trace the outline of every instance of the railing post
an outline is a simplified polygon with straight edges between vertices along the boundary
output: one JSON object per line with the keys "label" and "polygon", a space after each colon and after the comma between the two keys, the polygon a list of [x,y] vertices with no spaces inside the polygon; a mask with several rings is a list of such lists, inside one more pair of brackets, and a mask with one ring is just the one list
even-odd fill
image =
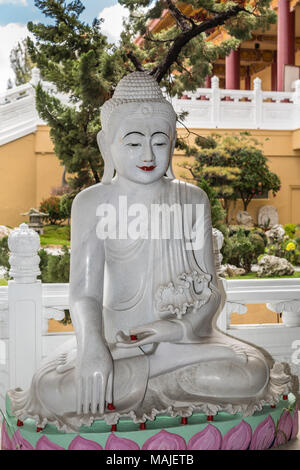
{"label": "railing post", "polygon": [[30,385],[32,377],[41,361],[42,355],[42,288],[41,281],[36,278],[40,274],[39,265],[39,257],[37,253],[40,246],[40,240],[38,234],[23,223],[17,228],[13,230],[8,239],[8,243],[11,254],[9,260],[11,268],[10,275],[14,279],[9,281],[8,286],[9,326],[9,364],[10,388],[18,388],[27,389]]}
{"label": "railing post", "polygon": [[30,81],[30,83],[34,86],[38,85],[39,82],[41,78],[40,75],[40,70],[36,67],[35,66],[32,70],[32,77]]}
{"label": "railing post", "polygon": [[217,76],[213,76],[211,80],[212,98],[211,97],[212,113],[212,122],[215,123],[215,128],[219,127],[220,115],[220,94],[219,83],[219,79]]}
{"label": "railing post", "polygon": [[262,119],[262,109],[263,103],[262,99],[261,80],[259,77],[256,77],[253,82],[254,86],[254,95],[255,115],[255,121],[256,128],[260,128],[261,127]]}

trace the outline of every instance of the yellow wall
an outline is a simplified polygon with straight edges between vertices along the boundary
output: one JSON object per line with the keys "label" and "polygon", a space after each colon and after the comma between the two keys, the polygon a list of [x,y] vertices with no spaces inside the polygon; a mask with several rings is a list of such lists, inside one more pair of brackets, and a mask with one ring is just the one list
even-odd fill
{"label": "yellow wall", "polygon": [[[63,168],[53,152],[53,146],[49,136],[49,128],[45,126],[38,126],[37,132],[21,138],[0,147],[0,225],[15,226],[25,220],[20,214],[27,211],[32,207],[39,207],[41,200],[49,196],[53,188],[61,185],[62,180]],[[278,210],[280,223],[300,223],[300,129],[293,131],[275,131],[251,130],[251,135],[262,142],[264,151],[269,160],[269,166],[281,179],[281,189],[274,199],[271,194],[268,199],[253,199],[248,208],[249,212],[256,222],[259,207],[266,204],[273,204]],[[191,180],[191,173],[179,166],[185,161],[192,162],[181,153],[175,152],[173,163],[175,173],[177,177]],[[206,129],[191,129],[191,131],[206,136],[215,131]],[[239,130],[226,130],[218,129],[218,134],[233,133],[239,134]],[[238,202],[233,215],[242,207],[241,201]],[[186,137],[186,131],[179,130],[179,135],[183,132]],[[191,142],[193,138],[191,133]]]}
{"label": "yellow wall", "polygon": [[[269,199],[253,199],[248,207],[248,211],[252,216],[255,222],[257,222],[257,215],[260,207],[267,204],[276,206],[279,216],[279,222],[283,224],[290,223],[300,223],[300,130],[294,131],[280,131],[250,130],[251,135],[263,143],[263,150],[269,161],[269,168],[279,176],[281,180],[281,189],[277,194],[275,198],[269,193]],[[173,164],[175,175],[178,177],[192,178],[190,172],[179,166],[185,161],[189,163],[193,160],[177,152],[174,156]],[[191,129],[191,131],[203,136],[207,136],[216,130],[200,129]],[[239,134],[239,130],[227,130],[218,129],[218,134]],[[239,209],[243,210],[242,201],[239,200],[233,213],[233,217]],[[183,132],[186,137],[186,130],[183,131],[179,130],[179,135]],[[191,143],[193,138],[191,133]]]}
{"label": "yellow wall", "polygon": [[37,131],[33,133],[1,146],[0,153],[0,225],[15,226],[26,220],[20,213],[26,212],[32,207],[38,208],[42,199],[49,196],[53,187],[61,185],[63,169],[53,151],[53,146],[49,136],[49,130],[48,126],[38,126]]}

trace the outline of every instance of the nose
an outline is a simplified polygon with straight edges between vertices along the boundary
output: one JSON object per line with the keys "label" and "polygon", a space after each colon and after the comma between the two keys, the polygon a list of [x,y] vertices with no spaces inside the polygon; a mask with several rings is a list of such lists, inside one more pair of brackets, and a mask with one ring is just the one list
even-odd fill
{"label": "nose", "polygon": [[150,142],[148,142],[145,148],[145,152],[144,153],[141,157],[142,161],[145,162],[153,162],[155,158]]}

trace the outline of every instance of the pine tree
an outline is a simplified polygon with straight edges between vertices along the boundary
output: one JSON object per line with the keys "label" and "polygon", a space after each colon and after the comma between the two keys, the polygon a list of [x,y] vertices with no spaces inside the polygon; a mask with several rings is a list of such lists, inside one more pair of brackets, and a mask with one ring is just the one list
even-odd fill
{"label": "pine tree", "polygon": [[203,141],[203,138],[196,137],[194,147],[182,142],[181,147],[185,152],[187,156],[194,156],[194,162],[183,164],[185,168],[189,169],[194,179],[199,183],[205,180],[214,190],[217,196],[222,202],[223,207],[226,212],[226,221],[230,221],[230,209],[233,202],[240,198],[243,202],[245,212],[253,197],[272,191],[274,197],[280,188],[280,180],[276,174],[270,171],[268,165],[268,161],[261,148],[261,144],[247,132],[241,132],[240,135],[224,135],[212,134],[209,139]]}
{"label": "pine tree", "polygon": [[[36,41],[26,40],[31,58],[41,71],[42,78],[55,84],[57,91],[68,94],[70,103],[66,105],[62,104],[58,98],[47,93],[38,85],[36,91],[38,113],[51,127],[51,136],[56,154],[68,172],[74,175],[71,181],[72,188],[77,191],[100,180],[103,168],[103,164],[96,142],[96,135],[100,128],[99,107],[111,96],[115,86],[122,76],[133,70],[147,70],[173,95],[188,90],[192,90],[203,84],[203,78],[211,72],[213,62],[219,57],[229,54],[230,50],[237,47],[241,40],[249,39],[252,31],[259,28],[263,29],[276,22],[276,13],[269,8],[271,0],[252,1],[184,0],[177,2],[173,0],[119,0],[120,4],[126,6],[130,12],[129,19],[122,34],[120,46],[108,44],[106,37],[101,33],[101,20],[95,19],[91,25],[86,24],[79,19],[84,7],[80,0],[35,0],[35,6],[54,22],[46,25],[29,23],[28,28],[33,34]],[[149,19],[159,17],[164,9],[168,9],[174,21],[174,26],[153,36],[148,29]],[[217,45],[205,41],[208,34],[220,27],[224,27],[232,37]],[[191,15],[186,15],[180,10],[185,3],[193,7]],[[142,45],[138,46],[135,41],[138,33],[142,38]]]}
{"label": "pine tree", "polygon": [[[135,65],[139,70],[147,69],[169,92],[172,97],[176,94],[180,95],[186,90],[193,90],[204,85],[205,76],[212,74],[212,65],[218,58],[227,56],[232,49],[236,49],[242,41],[252,39],[251,32],[257,29],[264,30],[277,21],[276,13],[270,7],[271,1],[238,0],[234,1],[218,0],[119,0],[119,3],[127,7],[130,12],[126,27],[126,32],[122,35],[123,45],[127,48],[129,57],[134,60]],[[172,25],[166,29],[154,34],[149,29],[150,20],[160,17],[167,9],[172,18]],[[231,36],[218,44],[206,40],[209,35],[221,28]],[[138,47],[134,42],[137,34],[140,36],[142,47]]]}
{"label": "pine tree", "polygon": [[74,175],[69,180],[70,187],[77,192],[85,187],[100,182],[103,169],[103,164],[96,140],[96,135],[100,128],[100,107],[106,99],[110,97],[116,84],[126,71],[121,52],[113,45],[108,44],[106,38],[101,32],[101,20],[95,19],[91,26],[84,23],[78,18],[84,9],[83,4],[78,0],[67,2],[60,0],[35,0],[35,5],[48,17],[54,20],[50,25],[28,23],[28,28],[36,38],[35,44],[32,40],[27,39],[28,48],[32,59],[40,70],[42,79],[54,83],[57,91],[68,95],[70,103],[64,104],[53,94],[46,92],[40,83],[36,88],[36,99],[37,109],[40,115],[50,126],[50,135],[54,143],[54,151],[69,174]]}

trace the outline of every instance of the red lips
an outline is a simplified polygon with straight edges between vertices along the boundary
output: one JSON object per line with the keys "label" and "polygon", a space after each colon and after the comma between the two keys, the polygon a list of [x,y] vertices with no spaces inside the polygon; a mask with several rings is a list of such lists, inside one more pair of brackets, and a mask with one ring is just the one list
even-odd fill
{"label": "red lips", "polygon": [[153,166],[143,166],[141,167],[139,166],[137,167],[144,171],[152,171],[157,167]]}

